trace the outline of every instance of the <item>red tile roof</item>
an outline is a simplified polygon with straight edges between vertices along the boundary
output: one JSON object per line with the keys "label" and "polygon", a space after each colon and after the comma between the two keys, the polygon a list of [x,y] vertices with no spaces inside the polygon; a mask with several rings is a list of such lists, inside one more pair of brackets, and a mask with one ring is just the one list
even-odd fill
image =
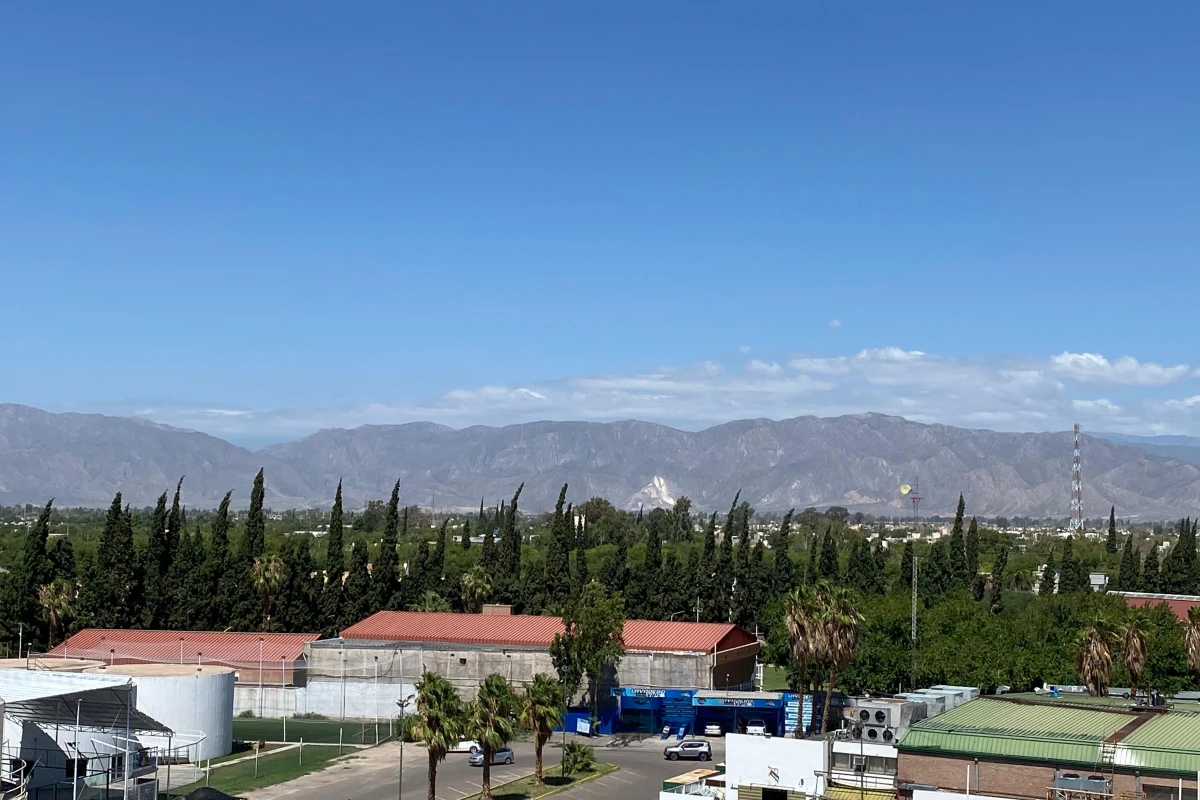
{"label": "red tile roof", "polygon": [[[342,631],[342,638],[377,641],[427,642],[500,646],[548,648],[555,635],[564,629],[559,617],[520,615],[503,616],[472,614],[381,611]],[[732,624],[631,620],[626,622],[623,636],[626,650],[646,650],[658,652],[694,652],[709,653],[755,642],[753,635]]]}
{"label": "red tile roof", "polygon": [[1195,606],[1200,606],[1200,596],[1133,592],[1113,592],[1114,595],[1121,596],[1130,607],[1138,607],[1153,606],[1164,602],[1180,620],[1186,622],[1189,609]]}
{"label": "red tile roof", "polygon": [[278,665],[282,659],[290,665],[303,655],[304,644],[319,639],[319,634],[293,634],[238,632],[204,632],[149,630],[83,629],[52,650],[49,655],[76,658],[94,659],[118,664],[139,663],[179,663],[181,650],[184,662],[193,663],[199,658],[202,662],[238,667],[258,667],[260,656],[260,637],[262,641],[261,657],[264,663]]}

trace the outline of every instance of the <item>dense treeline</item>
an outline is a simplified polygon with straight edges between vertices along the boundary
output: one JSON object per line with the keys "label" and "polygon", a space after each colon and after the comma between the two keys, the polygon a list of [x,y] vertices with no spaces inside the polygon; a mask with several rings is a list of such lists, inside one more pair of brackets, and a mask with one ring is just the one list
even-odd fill
{"label": "dense treeline", "polygon": [[[1048,537],[1019,542],[968,517],[962,498],[949,533],[933,542],[886,539],[887,532],[838,508],[801,510],[764,523],[738,495],[725,513],[695,516],[686,497],[670,508],[628,513],[597,497],[572,507],[564,485],[553,514],[530,516],[519,513],[521,489],[495,507],[443,518],[436,527],[427,511],[401,505],[398,482],[386,501],[374,501],[347,526],[340,483],[322,539],[303,534],[268,536],[262,472],[252,486],[249,512],[234,520],[228,494],[216,511],[189,514],[180,504],[181,481],[145,516],[114,498],[98,538],[50,537],[52,502],[47,504],[25,537],[20,560],[0,580],[8,638],[16,641],[18,623],[29,649],[49,645],[76,628],[97,627],[334,632],[381,609],[478,611],[484,602],[512,603],[518,612],[563,614],[593,578],[621,596],[629,618],[728,620],[767,634],[769,656],[799,679],[788,644],[783,599],[792,589],[823,583],[851,590],[864,617],[860,644],[840,681],[849,688],[882,691],[938,682],[1027,687],[1044,680],[1066,682],[1077,674],[1075,637],[1098,614],[1119,617],[1120,604],[1089,591],[1089,571],[1107,571],[1118,589],[1195,593],[1200,586],[1194,520],[1180,521],[1174,546],[1117,534],[1114,509],[1105,540]],[[1191,684],[1181,627],[1158,611],[1146,680],[1166,690]],[[915,657],[908,634],[914,560],[921,609]],[[822,680],[821,665],[816,663],[804,683]]]}

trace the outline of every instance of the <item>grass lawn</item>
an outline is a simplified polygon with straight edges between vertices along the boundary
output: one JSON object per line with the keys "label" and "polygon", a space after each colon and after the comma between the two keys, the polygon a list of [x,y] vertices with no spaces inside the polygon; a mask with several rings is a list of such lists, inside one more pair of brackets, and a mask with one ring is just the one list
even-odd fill
{"label": "grass lawn", "polygon": [[[597,762],[593,771],[577,773],[563,778],[548,768],[544,773],[545,784],[537,786],[532,775],[507,783],[492,787],[494,800],[533,800],[563,791],[578,783],[608,774],[618,769],[615,765]],[[461,800],[477,800],[481,795],[476,794],[465,797]]]}
{"label": "grass lawn", "polygon": [[387,740],[390,728],[387,720],[380,721],[378,727],[372,722],[302,719],[286,719],[286,739],[284,719],[236,717],[233,721],[233,739],[242,741],[299,742],[302,736],[305,743],[338,744],[340,730],[343,743],[349,745],[376,744],[376,731],[380,741]]}
{"label": "grass lawn", "polygon": [[[212,770],[208,785],[233,796],[241,795],[251,790],[281,783],[324,768],[332,760],[338,757],[337,746],[321,745],[309,746],[306,741],[303,751],[303,764],[300,764],[299,748],[272,755],[261,756],[258,760],[258,774],[255,776],[255,763],[253,759]],[[172,795],[181,797],[206,784],[202,780],[171,790]]]}
{"label": "grass lawn", "polygon": [[[248,745],[244,745],[240,749],[236,749],[228,755],[215,758],[204,762],[205,767],[210,764],[214,766],[229,761],[253,755],[253,748]],[[260,760],[262,755],[283,746],[282,744],[274,743],[267,743],[260,752]]]}
{"label": "grass lawn", "polygon": [[770,665],[763,665],[763,684],[762,689],[765,691],[784,691],[788,690],[786,670],[782,668]]}

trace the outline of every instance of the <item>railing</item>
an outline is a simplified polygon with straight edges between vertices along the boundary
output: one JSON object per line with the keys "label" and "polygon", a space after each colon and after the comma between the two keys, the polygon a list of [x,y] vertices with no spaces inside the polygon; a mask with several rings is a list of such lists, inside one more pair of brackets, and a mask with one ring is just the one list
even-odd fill
{"label": "railing", "polygon": [[1049,787],[1046,791],[1046,800],[1146,800],[1146,795],[1141,792],[1124,792],[1117,794],[1110,790],[1091,790],[1056,787]]}

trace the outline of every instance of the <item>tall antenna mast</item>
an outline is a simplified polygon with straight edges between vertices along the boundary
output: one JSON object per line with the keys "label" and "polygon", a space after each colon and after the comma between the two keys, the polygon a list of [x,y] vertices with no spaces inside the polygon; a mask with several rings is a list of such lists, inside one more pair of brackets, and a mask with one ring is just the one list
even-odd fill
{"label": "tall antenna mast", "polygon": [[1071,489],[1070,506],[1071,514],[1069,529],[1072,533],[1084,531],[1084,523],[1082,493],[1081,460],[1080,451],[1080,425],[1076,422],[1073,429],[1073,455],[1071,479]]}

